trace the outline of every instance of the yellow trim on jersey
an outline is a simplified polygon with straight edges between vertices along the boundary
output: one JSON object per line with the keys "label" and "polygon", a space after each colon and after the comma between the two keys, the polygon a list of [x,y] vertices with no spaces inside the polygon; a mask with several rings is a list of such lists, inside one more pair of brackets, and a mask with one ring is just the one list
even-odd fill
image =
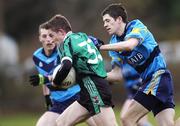
{"label": "yellow trim on jersey", "polygon": [[139,28],[133,28],[132,33],[139,33],[141,29]]}
{"label": "yellow trim on jersey", "polygon": [[123,59],[119,58],[112,57],[112,60],[115,60],[116,59],[121,62],[122,60]]}
{"label": "yellow trim on jersey", "polygon": [[139,33],[141,31],[147,32],[148,31],[146,27],[144,28],[133,28],[132,33]]}

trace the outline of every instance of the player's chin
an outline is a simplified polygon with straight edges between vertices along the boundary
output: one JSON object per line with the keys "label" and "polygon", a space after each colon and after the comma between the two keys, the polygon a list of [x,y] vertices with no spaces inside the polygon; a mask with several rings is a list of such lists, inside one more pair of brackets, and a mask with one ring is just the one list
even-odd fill
{"label": "player's chin", "polygon": [[54,50],[55,46],[51,45],[52,46],[47,46],[48,50]]}
{"label": "player's chin", "polygon": [[113,32],[109,30],[107,30],[108,34],[111,35],[113,34]]}

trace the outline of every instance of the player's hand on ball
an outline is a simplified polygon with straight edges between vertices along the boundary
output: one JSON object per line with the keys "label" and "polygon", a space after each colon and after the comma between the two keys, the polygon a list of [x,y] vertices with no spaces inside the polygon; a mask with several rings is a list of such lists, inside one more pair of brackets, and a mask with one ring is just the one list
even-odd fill
{"label": "player's hand on ball", "polygon": [[46,84],[48,81],[49,83],[49,81],[48,77],[46,77],[40,74],[36,74],[38,75],[32,75],[29,77],[29,81],[32,86],[36,86]]}
{"label": "player's hand on ball", "polygon": [[[53,82],[53,86],[57,88],[64,89],[66,89],[74,85],[76,81],[76,73],[74,67],[71,67],[71,69],[66,77],[62,82],[58,83],[57,84]],[[59,69],[60,69],[61,65],[60,63],[54,70],[52,76],[52,82],[54,80],[57,74]]]}

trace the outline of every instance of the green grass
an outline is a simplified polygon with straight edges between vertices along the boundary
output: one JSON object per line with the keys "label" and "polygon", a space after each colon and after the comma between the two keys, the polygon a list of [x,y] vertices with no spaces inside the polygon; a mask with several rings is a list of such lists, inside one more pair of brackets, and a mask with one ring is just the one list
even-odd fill
{"label": "green grass", "polygon": [[36,115],[25,113],[17,113],[19,114],[5,115],[0,115],[0,126],[35,126],[35,124],[37,120],[39,117],[40,116],[36,114]]}
{"label": "green grass", "polygon": [[[148,116],[149,121],[151,122],[153,126],[157,126],[157,124],[152,113],[149,113]],[[179,105],[176,105],[175,110],[176,112],[175,119],[176,121],[177,117],[180,117],[180,104],[178,104]],[[115,112],[118,123],[120,122],[119,117],[119,110],[117,109],[115,109]],[[80,124],[77,126],[88,126],[84,123]]]}
{"label": "green grass", "polygon": [[[36,122],[40,116],[40,114],[20,113],[16,113],[18,114],[4,115],[0,115],[0,126],[35,126]],[[152,126],[157,126],[157,125],[152,114],[151,113],[148,115],[149,117],[150,122],[154,125]],[[177,105],[175,109],[176,113],[176,117],[174,118],[180,117],[180,104],[178,106]],[[119,110],[117,109],[115,109],[115,113],[118,121],[119,123]],[[76,125],[78,126],[86,126],[86,124],[84,123],[80,124]]]}

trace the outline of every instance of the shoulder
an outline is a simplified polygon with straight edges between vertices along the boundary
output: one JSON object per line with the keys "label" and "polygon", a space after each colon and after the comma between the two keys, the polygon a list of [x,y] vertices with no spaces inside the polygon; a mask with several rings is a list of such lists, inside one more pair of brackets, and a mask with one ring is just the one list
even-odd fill
{"label": "shoulder", "polygon": [[43,53],[43,48],[41,47],[42,48],[38,48],[33,54],[33,61],[37,61],[35,60],[41,59],[41,56],[42,58],[44,54]]}
{"label": "shoulder", "polygon": [[35,52],[34,50],[33,56],[39,56],[37,55],[42,54],[43,48],[41,47],[42,48],[38,48]]}
{"label": "shoulder", "polygon": [[128,26],[132,28],[137,27],[142,28],[143,27],[147,27],[138,19],[134,19],[136,20],[133,20],[129,22],[127,28]]}
{"label": "shoulder", "polygon": [[64,45],[69,45],[77,47],[79,44],[80,43],[88,40],[88,38],[87,34],[80,32],[76,33],[73,33],[66,38],[64,42],[66,44]]}
{"label": "shoulder", "polygon": [[77,40],[84,38],[88,38],[88,37],[86,33],[79,32],[77,33],[73,33],[66,39]]}
{"label": "shoulder", "polygon": [[140,34],[138,35],[143,34],[147,31],[147,28],[140,20],[136,19],[131,21],[127,24],[127,30],[126,35],[131,34],[135,35]]}

